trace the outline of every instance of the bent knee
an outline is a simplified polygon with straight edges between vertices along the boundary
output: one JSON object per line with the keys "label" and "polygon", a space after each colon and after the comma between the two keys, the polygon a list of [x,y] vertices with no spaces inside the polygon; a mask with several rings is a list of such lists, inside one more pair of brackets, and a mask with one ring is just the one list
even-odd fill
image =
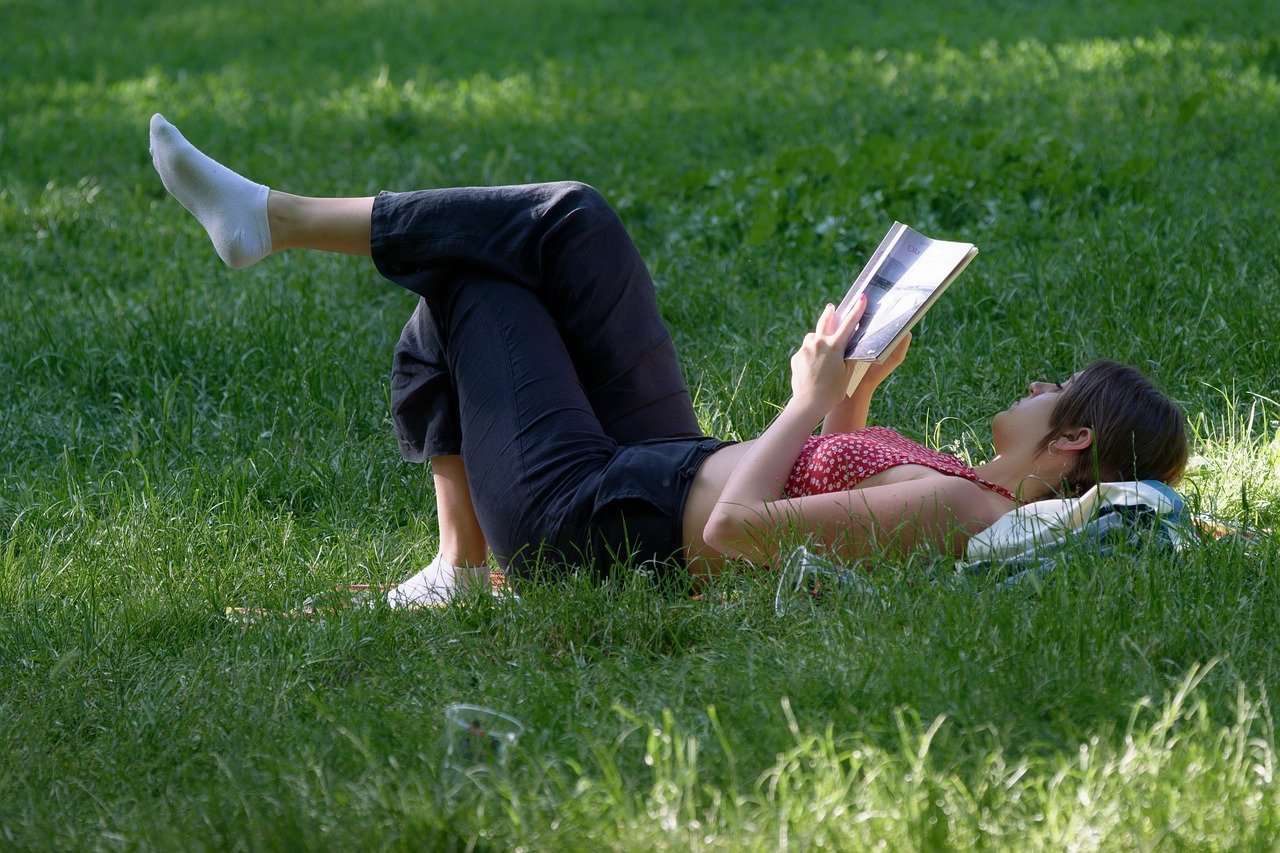
{"label": "bent knee", "polygon": [[567,216],[571,214],[578,218],[593,222],[603,220],[618,221],[618,217],[613,207],[597,189],[590,185],[579,181],[563,181],[551,184],[551,194],[548,212],[560,216]]}
{"label": "bent knee", "polygon": [[550,186],[554,200],[567,203],[574,207],[609,207],[608,203],[596,188],[583,182],[572,180],[554,182]]}

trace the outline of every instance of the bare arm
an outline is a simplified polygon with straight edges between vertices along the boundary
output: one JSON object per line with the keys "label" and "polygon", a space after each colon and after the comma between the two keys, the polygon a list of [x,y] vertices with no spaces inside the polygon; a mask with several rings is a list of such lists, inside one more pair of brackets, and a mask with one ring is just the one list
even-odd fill
{"label": "bare arm", "polygon": [[853,432],[863,428],[867,425],[871,401],[875,391],[905,359],[911,340],[911,336],[909,332],[900,344],[883,364],[872,364],[856,387],[853,393],[836,404],[823,419],[821,431],[823,435],[834,433]]}
{"label": "bare arm", "polygon": [[867,425],[871,400],[875,389],[864,381],[857,386],[853,394],[836,404],[823,419],[820,434],[844,433],[858,431]]}
{"label": "bare arm", "polygon": [[776,488],[770,496],[735,501],[721,499],[706,527],[706,541],[726,554],[760,564],[775,564],[779,540],[788,533],[812,535],[824,549],[849,561],[888,550],[902,554],[923,545],[961,557],[970,537],[991,524],[990,505],[977,484],[957,477],[937,476],[891,484],[791,499],[782,498]]}
{"label": "bare arm", "polygon": [[[778,417],[752,447],[729,478],[703,532],[705,541],[729,555],[764,564],[774,562],[780,533],[816,534],[826,547],[847,558],[859,557],[884,547],[907,550],[925,543],[959,555],[971,534],[989,524],[989,507],[977,485],[961,478],[931,477],[901,483],[792,499],[782,498],[783,485],[797,456],[824,411],[844,426],[861,413],[863,423],[873,384],[862,399],[858,392],[833,408],[832,403],[843,397],[851,366],[843,360],[843,347],[862,311],[856,310],[835,330],[829,309],[792,359],[792,396]],[[905,355],[905,343],[884,367],[881,382]]]}

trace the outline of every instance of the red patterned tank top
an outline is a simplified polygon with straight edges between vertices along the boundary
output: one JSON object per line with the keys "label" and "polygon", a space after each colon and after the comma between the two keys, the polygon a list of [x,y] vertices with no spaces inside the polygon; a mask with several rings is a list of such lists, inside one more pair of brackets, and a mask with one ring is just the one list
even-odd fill
{"label": "red patterned tank top", "polygon": [[930,449],[906,438],[889,428],[876,426],[852,432],[809,437],[806,442],[785,485],[785,497],[792,498],[852,489],[865,479],[893,467],[901,465],[922,465],[947,475],[965,478],[1016,502],[1015,496],[1002,486],[979,478],[973,468],[956,457]]}

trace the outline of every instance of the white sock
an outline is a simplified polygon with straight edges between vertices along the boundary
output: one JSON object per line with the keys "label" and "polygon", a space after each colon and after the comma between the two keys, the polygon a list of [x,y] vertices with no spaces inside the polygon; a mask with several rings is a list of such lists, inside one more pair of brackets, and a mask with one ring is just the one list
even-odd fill
{"label": "white sock", "polygon": [[189,143],[178,130],[159,114],[154,114],[150,124],[150,150],[154,165],[165,187],[204,227],[223,261],[235,269],[247,267],[270,253],[272,244],[267,214],[268,187],[253,182],[230,170],[205,155]]}
{"label": "white sock", "polygon": [[461,587],[474,588],[476,584],[483,589],[488,587],[490,570],[487,566],[473,567],[454,566],[443,561],[439,554],[429,565],[407,580],[388,591],[387,602],[393,609],[447,604]]}

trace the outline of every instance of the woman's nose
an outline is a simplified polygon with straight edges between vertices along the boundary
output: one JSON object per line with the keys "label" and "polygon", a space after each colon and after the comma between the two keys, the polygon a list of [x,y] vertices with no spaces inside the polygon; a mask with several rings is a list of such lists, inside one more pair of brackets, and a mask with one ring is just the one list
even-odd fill
{"label": "woman's nose", "polygon": [[1033,397],[1053,388],[1052,383],[1034,381],[1029,384],[1029,394]]}

